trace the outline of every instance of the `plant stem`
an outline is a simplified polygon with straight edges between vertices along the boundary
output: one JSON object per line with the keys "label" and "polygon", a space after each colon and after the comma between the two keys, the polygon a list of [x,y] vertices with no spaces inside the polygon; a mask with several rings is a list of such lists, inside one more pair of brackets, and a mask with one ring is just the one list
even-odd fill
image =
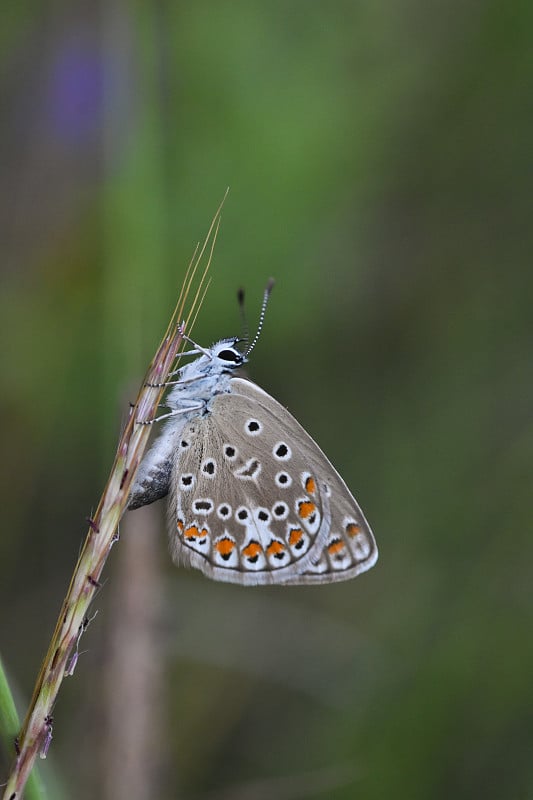
{"label": "plant stem", "polygon": [[[0,737],[3,741],[6,752],[11,752],[15,746],[15,739],[20,727],[20,723],[14,699],[11,692],[1,657],[0,660],[0,718],[1,722],[0,731]],[[35,770],[30,776],[27,784],[26,791],[27,800],[46,800],[47,794],[40,778]]]}
{"label": "plant stem", "polygon": [[164,384],[175,360],[182,338],[180,330],[174,326],[174,331],[165,337],[148,372],[146,382],[141,391],[120,441],[109,480],[89,530],[66,596],[45,658],[36,684],[32,700],[19,739],[20,751],[16,759],[4,793],[5,800],[14,800],[20,796],[38,752],[45,755],[52,733],[53,724],[52,713],[61,684],[67,672],[67,663],[81,633],[87,625],[89,606],[100,584],[99,579],[110,550],[114,542],[118,524],[127,503],[132,481],[148,439],[150,426],[137,423],[152,420],[165,388],[152,388],[149,384]]}
{"label": "plant stem", "polygon": [[21,800],[23,790],[38,753],[45,758],[52,738],[53,728],[53,710],[64,676],[72,674],[76,662],[69,657],[77,654],[77,642],[89,623],[88,610],[96,591],[100,586],[100,577],[111,548],[117,539],[116,531],[121,517],[127,505],[130,489],[149,437],[150,427],[147,423],[154,419],[170,372],[174,365],[182,340],[183,329],[177,322],[183,318],[184,307],[198,266],[211,238],[211,243],[207,264],[197,287],[185,326],[190,329],[205,293],[204,282],[210,263],[218,231],[223,200],[216,213],[204,243],[189,265],[178,301],[165,335],[149,367],[130,417],[120,440],[111,473],[94,517],[90,522],[88,533],[76,566],[51,640],[36,683],[32,699],[19,738],[19,750],[6,784],[3,800]]}

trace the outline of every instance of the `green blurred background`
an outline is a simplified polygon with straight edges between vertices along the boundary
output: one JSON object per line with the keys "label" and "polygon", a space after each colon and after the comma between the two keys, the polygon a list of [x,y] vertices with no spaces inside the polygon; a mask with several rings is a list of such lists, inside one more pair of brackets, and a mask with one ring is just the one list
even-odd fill
{"label": "green blurred background", "polygon": [[533,797],[533,624],[531,526],[533,282],[531,263],[531,38],[533,6],[525,2],[256,2],[138,3],[134,2],[13,3],[0,14],[1,176],[2,497],[0,649],[24,711],[81,544],[108,472],[127,406],[170,316],[187,262],[230,185],[212,271],[213,283],[194,332],[201,343],[241,332],[235,290],[245,285],[252,328],[268,276],[277,279],[264,330],[250,367],[251,376],[286,404],[325,449],[359,499],[375,531],[381,553],[377,567],[354,582],[314,588],[247,589],[217,584],[168,563],[162,504],[127,515],[93,608],[99,612],[83,639],[76,676],[66,681],[55,712],[53,798],[191,798],[517,798]]}

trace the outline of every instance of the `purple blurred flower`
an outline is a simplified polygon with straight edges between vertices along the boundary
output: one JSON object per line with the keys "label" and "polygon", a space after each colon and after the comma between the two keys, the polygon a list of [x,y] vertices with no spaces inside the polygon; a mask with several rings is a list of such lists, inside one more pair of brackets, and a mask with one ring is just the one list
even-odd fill
{"label": "purple blurred flower", "polygon": [[47,96],[48,115],[54,132],[59,138],[72,143],[83,143],[93,139],[99,135],[103,116],[104,90],[104,72],[101,52],[93,41],[77,36],[72,36],[61,43],[59,51],[51,67],[50,78]]}

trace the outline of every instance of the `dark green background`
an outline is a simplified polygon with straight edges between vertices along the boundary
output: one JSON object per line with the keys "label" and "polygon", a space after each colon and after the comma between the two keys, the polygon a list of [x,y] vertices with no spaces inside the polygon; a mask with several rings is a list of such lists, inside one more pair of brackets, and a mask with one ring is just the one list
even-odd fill
{"label": "dark green background", "polygon": [[[185,267],[229,184],[208,296],[194,332],[202,343],[241,331],[234,291],[245,284],[252,327],[267,278],[278,280],[249,373],[293,412],[327,452],[361,502],[381,546],[378,566],[355,582],[314,588],[245,589],[217,584],[170,566],[162,516],[144,516],[151,555],[128,558],[128,520],[106,569],[106,583],[94,605],[100,611],[79,647],[86,651],[57,703],[52,757],[65,798],[121,798],[107,777],[118,764],[126,784],[130,768],[111,726],[148,735],[145,763],[138,764],[150,787],[127,797],[306,798],[524,798],[533,796],[532,396],[531,38],[533,7],[530,2],[259,2],[16,3],[1,12],[1,235],[2,443],[0,581],[2,655],[25,708],[91,513],[104,484],[125,411],[170,315]],[[149,697],[141,686],[128,706],[111,713],[109,699],[123,682],[110,676],[115,653],[124,658],[118,676],[148,674]],[[128,620],[125,596],[147,580],[154,612]],[[135,715],[138,704],[151,710],[146,730]]]}

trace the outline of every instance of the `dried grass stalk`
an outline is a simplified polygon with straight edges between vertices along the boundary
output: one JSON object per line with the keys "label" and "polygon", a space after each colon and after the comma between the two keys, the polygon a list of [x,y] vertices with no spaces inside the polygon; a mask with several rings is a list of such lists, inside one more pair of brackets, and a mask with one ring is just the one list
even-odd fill
{"label": "dried grass stalk", "polygon": [[[149,438],[150,427],[147,423],[154,419],[170,372],[175,366],[184,332],[191,330],[208,286],[206,279],[219,227],[223,200],[215,215],[203,246],[197,248],[187,271],[175,309],[165,334],[148,369],[127,424],[119,442],[116,455],[108,481],[94,516],[90,521],[89,529],[33,692],[33,696],[17,744],[17,754],[5,787],[3,800],[21,800],[23,790],[37,755],[45,757],[52,738],[53,720],[52,714],[63,679],[74,672],[79,638],[89,624],[89,607],[100,584],[100,577],[111,548],[116,541],[118,524],[126,507],[132,484]],[[199,281],[185,321],[181,326],[187,301],[193,288],[198,268],[207,252],[207,263]]]}

